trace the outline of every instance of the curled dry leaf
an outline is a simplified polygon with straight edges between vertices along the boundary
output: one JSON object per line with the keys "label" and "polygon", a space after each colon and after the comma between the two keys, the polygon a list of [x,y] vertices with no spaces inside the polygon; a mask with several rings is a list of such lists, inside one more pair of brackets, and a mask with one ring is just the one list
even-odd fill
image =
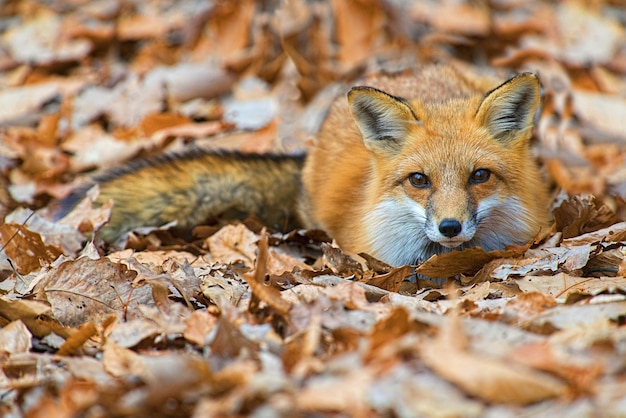
{"label": "curled dry leaf", "polygon": [[32,346],[31,340],[32,336],[25,324],[20,319],[15,321],[11,322],[0,329],[0,353],[4,353],[11,355],[29,352]]}
{"label": "curled dry leaf", "polygon": [[420,349],[422,360],[439,375],[455,384],[471,395],[489,402],[524,405],[567,394],[567,386],[559,380],[551,376],[520,364],[492,358],[468,351],[465,339],[459,326],[458,319],[453,318],[448,319],[441,329],[438,337],[431,341],[424,342]]}
{"label": "curled dry leaf", "polygon": [[[263,231],[259,245],[259,252],[254,271],[249,273],[244,274],[244,278],[249,285],[253,296],[266,303],[281,316],[286,317],[291,309],[292,304],[282,297],[281,293],[277,288],[266,285],[265,280],[267,274],[268,256],[268,237],[267,232]],[[250,309],[254,308],[252,303]]]}
{"label": "curled dry leaf", "polygon": [[260,237],[241,224],[236,225],[227,225],[206,240],[206,242],[213,258],[223,263],[231,264],[243,262],[246,267],[253,267],[256,259],[257,243]]}
{"label": "curled dry leaf", "polygon": [[514,260],[506,260],[509,261],[498,266],[491,272],[491,277],[503,280],[511,276],[523,276],[531,274],[536,274],[544,272],[556,272],[560,271],[571,272],[577,272],[584,268],[587,264],[591,255],[598,250],[597,245],[585,244],[584,245],[568,247],[555,247],[531,250],[526,254],[526,258]]}
{"label": "curled dry leaf", "polygon": [[435,278],[443,278],[452,277],[461,274],[472,275],[479,271],[487,262],[499,258],[508,258],[521,256],[530,247],[529,246],[518,247],[502,251],[498,250],[487,252],[479,248],[468,249],[461,251],[453,251],[432,257],[420,265],[416,270],[417,274],[421,274]]}
{"label": "curled dry leaf", "polygon": [[592,195],[585,196],[574,196],[566,200],[558,207],[554,211],[554,215],[557,231],[562,231],[565,239],[574,237],[583,234],[595,231],[618,223],[620,220],[612,210]]}
{"label": "curled dry leaf", "polygon": [[405,279],[412,274],[412,266],[403,266],[402,267],[398,267],[387,273],[375,276],[371,279],[367,281],[367,284],[378,287],[382,289],[394,292],[398,292],[400,289]]}
{"label": "curled dry leaf", "polygon": [[597,243],[605,241],[608,242],[620,242],[626,240],[626,222],[621,222],[605,228],[592,232],[569,238],[562,242],[562,246],[570,247],[586,245],[590,245],[592,243]]}
{"label": "curled dry leaf", "polygon": [[51,263],[57,259],[62,253],[60,249],[53,245],[46,245],[43,241],[41,235],[28,229],[25,225],[5,223],[0,226],[0,241],[2,245],[2,250],[11,261],[20,274],[26,274],[38,270],[43,266]]}
{"label": "curled dry leaf", "polygon": [[82,323],[79,327],[70,337],[66,339],[65,343],[59,348],[57,354],[62,355],[66,355],[79,354],[82,347],[88,340],[97,334],[97,330],[96,326],[92,323]]}
{"label": "curled dry leaf", "polygon": [[33,232],[39,233],[45,243],[59,248],[67,255],[75,255],[82,247],[84,236],[75,227],[58,222],[54,222],[46,219],[38,213],[35,213],[28,209],[19,208],[5,217],[5,222],[10,223],[23,224]]}

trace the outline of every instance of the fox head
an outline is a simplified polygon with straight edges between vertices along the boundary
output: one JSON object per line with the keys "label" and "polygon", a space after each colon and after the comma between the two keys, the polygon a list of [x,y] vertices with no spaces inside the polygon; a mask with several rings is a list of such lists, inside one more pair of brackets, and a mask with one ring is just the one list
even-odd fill
{"label": "fox head", "polygon": [[484,95],[466,96],[432,103],[400,98],[371,87],[355,87],[348,94],[349,107],[372,161],[373,190],[368,198],[371,203],[366,220],[368,240],[379,258],[396,265],[420,262],[435,254],[451,250],[479,246],[486,250],[502,249],[507,245],[525,243],[535,236],[540,227],[533,194],[540,181],[538,171],[529,149],[534,117],[540,102],[540,82],[534,74],[524,73],[514,77]]}

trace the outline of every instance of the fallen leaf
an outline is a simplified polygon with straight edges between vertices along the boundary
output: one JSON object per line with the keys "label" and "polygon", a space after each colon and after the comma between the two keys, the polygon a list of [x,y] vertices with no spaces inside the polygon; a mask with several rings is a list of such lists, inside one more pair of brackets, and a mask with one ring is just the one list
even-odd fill
{"label": "fallen leaf", "polygon": [[[266,286],[265,280],[267,274],[268,250],[268,234],[263,230],[258,248],[259,250],[254,271],[249,273],[245,273],[244,277],[250,288],[254,297],[261,301],[266,303],[281,316],[286,317],[290,310],[292,305],[287,300],[283,299],[280,291],[276,287]],[[252,302],[249,309],[254,309]]]}
{"label": "fallen leaf", "polygon": [[96,326],[92,323],[85,323],[80,325],[76,331],[70,337],[66,339],[65,343],[61,346],[57,352],[58,355],[65,355],[78,354],[83,345],[91,338],[97,334],[97,330]]}
{"label": "fallen leaf", "polygon": [[0,241],[2,244],[2,250],[13,263],[15,267],[20,274],[27,274],[53,262],[63,253],[58,247],[52,245],[46,245],[43,241],[41,235],[35,232],[29,230],[25,225],[5,223],[0,226]]}
{"label": "fallen leaf", "polygon": [[448,318],[436,339],[423,343],[420,352],[423,361],[437,373],[443,377],[449,380],[469,394],[489,402],[522,405],[529,404],[556,397],[565,395],[567,387],[559,380],[551,376],[520,364],[479,355],[468,351],[466,346],[465,337],[461,335],[458,319]]}
{"label": "fallen leaf", "polygon": [[557,329],[565,329],[584,326],[590,326],[616,319],[622,316],[626,307],[626,301],[622,300],[615,302],[579,305],[559,305],[532,318],[523,325],[526,327],[540,327],[549,324]]}
{"label": "fallen leaf", "polygon": [[11,322],[0,329],[0,353],[12,355],[29,352],[32,347],[31,339],[32,335],[24,323],[20,320]]}
{"label": "fallen leaf", "polygon": [[185,339],[199,346],[206,344],[208,336],[212,333],[217,325],[218,319],[216,316],[212,315],[207,312],[198,310],[193,312],[189,318],[187,319],[184,334]]}
{"label": "fallen leaf", "polygon": [[553,276],[527,276],[516,279],[516,283],[523,292],[540,292],[553,297],[562,302],[566,301],[569,295],[577,293],[591,295],[600,293],[602,291],[612,289],[622,289],[626,290],[626,281],[621,277],[610,278],[610,277],[597,278],[593,277],[582,277],[572,276],[566,273],[559,273]]}
{"label": "fallen leaf", "polygon": [[241,262],[248,267],[253,267],[257,256],[257,243],[259,236],[253,233],[242,224],[235,225],[227,225],[206,240],[206,242],[213,258],[222,262],[231,264]]}
{"label": "fallen leaf", "polygon": [[454,250],[450,252],[434,256],[422,263],[416,270],[416,273],[435,278],[441,278],[452,277],[461,274],[472,275],[477,272],[488,262],[498,258],[520,257],[529,247],[527,246],[502,251],[498,250],[487,252],[480,248],[473,248],[460,251]]}
{"label": "fallen leaf", "polygon": [[130,271],[123,264],[115,264],[105,258],[94,260],[84,257],[76,260],[63,262],[58,266],[48,271],[35,287],[34,291],[39,294],[42,300],[46,300],[50,303],[55,319],[65,326],[76,328],[86,322],[99,323],[112,313],[120,318],[133,317],[139,315],[137,308],[140,304],[153,305],[153,301],[150,287],[146,285],[137,288],[133,286],[132,281],[136,274]]}

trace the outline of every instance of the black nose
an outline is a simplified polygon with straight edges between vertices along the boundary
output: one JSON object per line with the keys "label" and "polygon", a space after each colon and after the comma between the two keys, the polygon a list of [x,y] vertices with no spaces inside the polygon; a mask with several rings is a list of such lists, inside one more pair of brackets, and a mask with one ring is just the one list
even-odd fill
{"label": "black nose", "polygon": [[460,222],[456,219],[446,218],[441,221],[439,225],[439,229],[440,233],[449,238],[457,236],[462,230],[462,226]]}

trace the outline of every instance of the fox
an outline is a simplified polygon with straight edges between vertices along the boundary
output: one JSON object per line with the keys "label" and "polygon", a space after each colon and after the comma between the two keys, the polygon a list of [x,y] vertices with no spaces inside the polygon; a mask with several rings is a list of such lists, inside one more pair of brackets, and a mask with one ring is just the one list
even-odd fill
{"label": "fox", "polygon": [[94,183],[100,186],[96,204],[114,201],[109,223],[98,232],[105,241],[114,241],[127,231],[142,226],[159,226],[175,220],[178,228],[187,229],[213,218],[254,215],[268,225],[283,230],[296,227],[324,230],[346,252],[352,254],[366,253],[392,266],[417,265],[435,255],[455,250],[478,247],[488,251],[531,242],[549,222],[548,191],[531,146],[535,116],[541,101],[541,85],[537,75],[527,72],[515,75],[503,82],[488,76],[470,74],[448,65],[428,65],[409,74],[369,76],[333,102],[313,144],[304,155],[262,155],[197,150],[140,161],[106,172],[76,190],[61,202],[61,214],[70,211]]}

